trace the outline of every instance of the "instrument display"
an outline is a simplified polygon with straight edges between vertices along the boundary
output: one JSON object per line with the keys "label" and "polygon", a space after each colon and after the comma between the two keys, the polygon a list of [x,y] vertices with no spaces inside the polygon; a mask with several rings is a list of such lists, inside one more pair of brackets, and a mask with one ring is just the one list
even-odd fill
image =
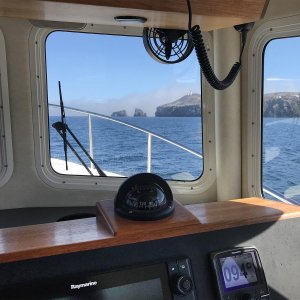
{"label": "instrument display", "polygon": [[250,286],[258,282],[257,276],[255,271],[256,267],[253,257],[253,253],[243,253],[241,254],[219,258],[219,261],[221,266],[225,290],[230,290],[235,288],[242,287]]}
{"label": "instrument display", "polygon": [[247,299],[251,300],[270,299],[269,291],[264,272],[257,249],[254,247],[241,247],[232,249],[211,253],[211,260],[215,276],[218,289],[218,295],[220,300],[242,300]]}
{"label": "instrument display", "polygon": [[69,276],[52,278],[51,280],[37,280],[30,283],[22,283],[18,285],[13,285],[0,289],[1,299],[11,300],[22,299],[37,299],[60,300],[94,300],[98,299],[105,300],[119,299],[126,300],[197,300],[190,260],[186,257],[179,257],[181,258],[168,260],[147,265],[135,266],[128,268],[113,270],[106,272],[102,272],[75,274]]}

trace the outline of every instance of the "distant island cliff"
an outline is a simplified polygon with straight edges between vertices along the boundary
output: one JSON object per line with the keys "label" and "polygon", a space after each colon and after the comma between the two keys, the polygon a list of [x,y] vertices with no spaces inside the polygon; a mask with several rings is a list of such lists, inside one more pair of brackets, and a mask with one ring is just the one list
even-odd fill
{"label": "distant island cliff", "polygon": [[[270,93],[264,95],[263,106],[263,117],[291,117],[300,117],[300,93],[290,92],[280,92],[276,93]],[[196,117],[201,116],[201,94],[191,94],[182,97],[178,100],[156,107],[155,117]]]}
{"label": "distant island cliff", "polygon": [[[124,108],[123,110],[113,112],[111,115],[111,117],[128,117],[127,112]],[[135,117],[147,117],[147,114],[141,109],[136,108],[133,115]]]}
{"label": "distant island cliff", "polygon": [[[263,117],[291,118],[300,117],[300,92],[279,92],[277,93],[269,93],[264,95],[263,100]],[[156,107],[155,117],[201,117],[201,94],[192,94],[186,95],[172,102]],[[111,115],[113,117],[128,117],[127,113],[125,109],[113,112]],[[141,109],[135,108],[133,115],[135,117],[147,117],[147,113]]]}
{"label": "distant island cliff", "polygon": [[201,116],[201,95],[199,94],[190,94],[184,96],[177,100],[157,107],[156,109],[155,116],[158,117],[197,117]]}
{"label": "distant island cliff", "polygon": [[126,110],[121,110],[119,111],[113,112],[111,115],[111,117],[127,117],[127,113]]}
{"label": "distant island cliff", "polygon": [[141,109],[136,108],[134,113],[134,117],[147,117],[147,114]]}
{"label": "distant island cliff", "polygon": [[263,109],[263,113],[264,117],[300,117],[300,93],[284,92],[276,93],[265,94],[264,96]]}

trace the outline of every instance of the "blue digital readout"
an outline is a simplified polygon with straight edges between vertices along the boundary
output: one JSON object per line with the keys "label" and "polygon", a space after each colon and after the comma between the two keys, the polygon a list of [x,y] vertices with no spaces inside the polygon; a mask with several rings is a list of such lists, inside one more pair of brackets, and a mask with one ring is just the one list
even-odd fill
{"label": "blue digital readout", "polygon": [[227,291],[242,287],[247,287],[252,285],[258,282],[253,257],[251,253],[242,253],[242,254],[231,256],[219,258],[221,266],[222,273],[224,285],[225,290]]}

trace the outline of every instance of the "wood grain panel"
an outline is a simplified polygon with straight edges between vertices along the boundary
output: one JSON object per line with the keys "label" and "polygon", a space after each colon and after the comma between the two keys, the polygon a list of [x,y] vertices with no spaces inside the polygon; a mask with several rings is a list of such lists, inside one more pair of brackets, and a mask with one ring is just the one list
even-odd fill
{"label": "wood grain panel", "polygon": [[[243,17],[256,19],[260,18],[266,3],[265,0],[209,0],[211,1],[203,0],[191,0],[192,10],[195,15],[219,16],[224,17]],[[123,8],[137,9],[154,11],[171,12],[187,12],[187,0],[163,0],[165,1],[157,0],[132,0],[128,1],[120,0],[52,0],[51,2],[81,4],[99,6]],[[40,1],[43,2],[48,2],[50,1]]]}
{"label": "wood grain panel", "polygon": [[88,242],[93,249],[93,244],[101,241],[104,243],[113,237],[104,226],[98,223],[95,218],[87,218],[78,220],[36,225],[4,229],[0,230],[0,262],[15,260],[20,260],[39,257],[68,252],[80,251],[85,248],[83,243]]}
{"label": "wood grain panel", "polygon": [[247,198],[241,199],[220,202],[215,202],[207,204],[198,204],[185,206],[200,220],[201,224],[206,224],[211,226],[218,229],[221,224],[222,228],[232,225],[240,224],[242,226],[250,224],[281,220],[296,217],[300,217],[300,206],[291,205],[279,202],[257,198]]}
{"label": "wood grain panel", "polygon": [[[163,1],[157,0],[148,1],[92,0],[85,1],[81,0],[53,0],[55,1],[31,0],[26,1],[20,0],[0,0],[0,16],[30,19],[69,22],[91,23],[109,25],[117,25],[113,18],[118,15],[136,15],[146,17],[149,21],[145,24],[133,25],[140,26],[174,28],[187,28],[187,6],[185,0],[172,1],[170,0]],[[265,0],[213,0],[209,1],[199,0],[193,2],[194,24],[200,24],[204,31],[227,27],[260,19],[265,5]]]}
{"label": "wood grain panel", "polygon": [[[257,198],[247,198],[228,201],[190,205],[177,208],[178,215],[174,215],[173,219],[168,219],[143,223],[123,219],[119,220],[112,211],[113,201],[106,201],[107,214],[97,222],[96,218],[92,218],[14,228],[0,230],[0,263],[16,261],[67,253],[83,251],[160,239],[213,231],[267,222],[275,222],[281,220],[300,217],[300,207]],[[174,222],[177,217],[178,223]],[[189,212],[193,214],[194,218]]]}
{"label": "wood grain panel", "polygon": [[182,205],[174,200],[175,206],[175,210],[173,214],[166,218],[156,221],[138,221],[130,220],[123,218],[119,216],[114,212],[114,208],[113,201],[107,200],[105,201],[101,201],[97,203],[98,213],[97,217],[103,222],[102,216],[104,216],[105,221],[109,224],[108,227],[111,228],[114,235],[125,235],[138,234],[146,232],[162,231],[166,231],[173,230],[176,228],[181,228],[186,226],[195,225],[199,225],[199,219]]}

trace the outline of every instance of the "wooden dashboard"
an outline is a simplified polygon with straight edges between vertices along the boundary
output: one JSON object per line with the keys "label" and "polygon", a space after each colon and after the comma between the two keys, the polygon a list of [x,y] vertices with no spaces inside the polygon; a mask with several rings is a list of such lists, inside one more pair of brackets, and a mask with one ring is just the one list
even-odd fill
{"label": "wooden dashboard", "polygon": [[221,202],[216,202],[183,206],[176,202],[175,214],[163,220],[143,222],[125,220],[114,214],[113,201],[108,200],[98,203],[98,217],[61,222],[4,229],[0,230],[0,263],[10,262],[90,250],[149,241],[182,236],[198,233],[202,233],[254,224],[270,222],[276,222],[281,220],[300,217],[300,206],[296,206],[258,198],[247,198]]}

